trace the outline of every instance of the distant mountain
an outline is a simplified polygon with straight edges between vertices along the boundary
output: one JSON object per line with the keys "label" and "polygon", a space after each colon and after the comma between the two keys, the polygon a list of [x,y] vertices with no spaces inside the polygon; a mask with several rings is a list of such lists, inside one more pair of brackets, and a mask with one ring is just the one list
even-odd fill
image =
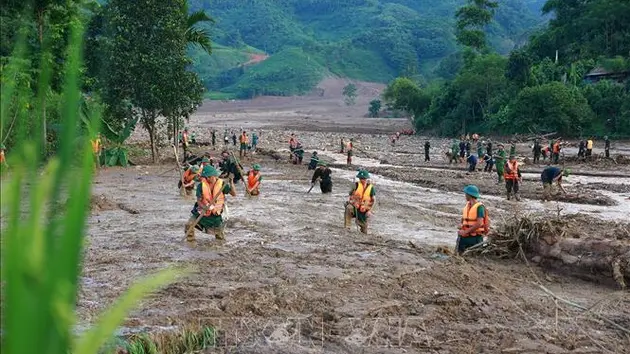
{"label": "distant mountain", "polygon": [[[217,21],[211,31],[216,44],[214,55],[208,56],[198,51],[193,53],[194,67],[214,97],[252,97],[258,95],[293,95],[308,92],[326,75],[335,75],[363,81],[386,82],[401,74],[414,75],[426,80],[437,78],[444,69],[436,70],[440,61],[459,50],[454,35],[454,15],[457,8],[464,4],[466,0],[190,0],[191,10],[204,10]],[[517,44],[521,44],[525,34],[543,21],[540,9],[546,0],[499,0],[500,5],[493,24],[487,29],[489,41],[498,52],[507,53]]]}

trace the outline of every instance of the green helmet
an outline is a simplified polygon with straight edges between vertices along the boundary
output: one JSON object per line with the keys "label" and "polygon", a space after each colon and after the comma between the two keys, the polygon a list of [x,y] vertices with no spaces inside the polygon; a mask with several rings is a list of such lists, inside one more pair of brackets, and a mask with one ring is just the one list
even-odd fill
{"label": "green helmet", "polygon": [[255,171],[260,171],[261,167],[259,164],[255,164],[254,163],[253,168]]}
{"label": "green helmet", "polygon": [[368,171],[362,170],[360,170],[357,175],[356,177],[360,179],[366,179],[370,178]]}
{"label": "green helmet", "polygon": [[571,170],[569,169],[564,169],[563,171],[563,175],[564,177],[568,177],[571,173]]}
{"label": "green helmet", "polygon": [[480,197],[480,195],[478,187],[474,185],[467,185],[463,190],[464,193],[476,199]]}
{"label": "green helmet", "polygon": [[197,173],[199,172],[200,168],[198,165],[192,165],[191,167],[191,171],[196,174]]}
{"label": "green helmet", "polygon": [[220,174],[213,166],[207,165],[205,166],[204,166],[202,171],[201,173],[201,177],[218,177]]}
{"label": "green helmet", "polygon": [[318,160],[318,166],[322,166],[326,167],[327,165],[328,164],[324,161],[320,160],[319,162]]}
{"label": "green helmet", "polygon": [[201,161],[201,162],[205,164],[210,163],[210,161],[207,157],[203,157]]}

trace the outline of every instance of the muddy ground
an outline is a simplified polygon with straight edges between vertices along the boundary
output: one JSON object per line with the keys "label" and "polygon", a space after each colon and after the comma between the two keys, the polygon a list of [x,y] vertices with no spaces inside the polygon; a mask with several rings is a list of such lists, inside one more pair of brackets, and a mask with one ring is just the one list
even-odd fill
{"label": "muddy ground", "polygon": [[[220,331],[217,346],[208,352],[265,353],[630,353],[630,334],[603,321],[603,317],[625,328],[630,328],[630,294],[617,290],[608,278],[579,277],[528,265],[520,259],[461,258],[446,254],[440,249],[453,247],[464,199],[459,191],[465,183],[478,183],[495,223],[529,212],[571,216],[580,235],[616,238],[629,243],[627,217],[630,212],[628,181],[630,166],[620,165],[610,169],[588,164],[576,164],[573,169],[579,174],[566,181],[568,191],[608,201],[605,206],[590,199],[543,203],[538,200],[540,166],[527,165],[522,203],[504,202],[502,186],[481,172],[469,174],[442,161],[442,151],[449,141],[432,138],[431,164],[424,164],[421,150],[425,137],[405,137],[392,147],[386,136],[406,125],[405,121],[359,118],[357,109],[329,104],[337,98],[311,98],[258,102],[214,103],[203,108],[189,123],[201,141],[210,127],[238,129],[243,125],[262,133],[261,147],[286,156],[288,135],[294,131],[307,149],[304,163],[315,149],[330,163],[341,164],[346,158],[337,152],[340,137],[354,137],[360,150],[351,169],[333,167],[334,187],[332,195],[321,195],[317,187],[308,195],[311,173],[305,166],[296,166],[260,153],[244,160],[243,164],[262,163],[264,176],[262,196],[246,198],[240,185],[237,198],[228,197],[229,213],[227,240],[220,244],[208,235],[197,233],[198,245],[194,249],[184,242],[184,226],[194,201],[180,196],[176,188],[178,176],[167,147],[162,150],[163,161],[160,165],[102,169],[94,183],[95,204],[89,223],[89,247],[86,251],[82,287],[78,307],[83,324],[88,324],[138,278],[169,266],[195,266],[196,272],[156,293],[129,316],[121,333],[144,331],[170,331],[190,323],[214,326]],[[378,199],[367,237],[355,229],[343,230],[343,205],[359,165],[371,171]],[[313,106],[310,117],[324,128],[313,132],[313,124],[296,112]],[[590,309],[585,311],[556,300],[542,289]],[[529,152],[526,144],[518,145],[522,159]],[[143,140],[140,132],[134,138],[137,143]],[[615,174],[619,177],[603,177],[598,174]]]}

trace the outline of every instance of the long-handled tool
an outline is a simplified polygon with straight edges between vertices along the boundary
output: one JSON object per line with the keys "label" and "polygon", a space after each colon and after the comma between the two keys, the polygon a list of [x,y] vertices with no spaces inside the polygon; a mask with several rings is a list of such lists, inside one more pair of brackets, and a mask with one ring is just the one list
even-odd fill
{"label": "long-handled tool", "polygon": [[309,189],[306,193],[307,194],[309,194],[314,187],[315,185],[315,183],[312,183]]}
{"label": "long-handled tool", "polygon": [[242,169],[242,167],[239,160],[236,157],[233,152],[230,152],[230,153],[236,164],[236,166],[240,175],[241,175],[241,179],[243,183],[245,189],[246,195],[251,195],[251,194],[248,189],[244,179],[245,175]]}
{"label": "long-handled tool", "polygon": [[191,231],[193,231],[201,219],[211,206],[213,206],[221,193],[219,193],[213,197],[213,200],[200,211],[198,216],[195,221],[189,228],[186,233],[187,236]]}
{"label": "long-handled tool", "polygon": [[180,189],[180,195],[185,195],[185,189],[184,184],[185,186],[184,177],[184,176],[181,165],[178,158],[177,149],[175,145],[173,143],[173,147],[178,170],[180,171],[180,177],[182,185],[182,186]]}

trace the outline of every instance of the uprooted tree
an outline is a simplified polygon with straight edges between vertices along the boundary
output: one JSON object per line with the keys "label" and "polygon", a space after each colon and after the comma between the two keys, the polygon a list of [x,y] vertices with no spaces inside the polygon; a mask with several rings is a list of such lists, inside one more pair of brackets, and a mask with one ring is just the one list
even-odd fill
{"label": "uprooted tree", "polygon": [[[153,162],[157,162],[157,142],[161,119],[176,120],[193,112],[201,102],[202,87],[196,75],[187,72],[186,67],[190,62],[186,56],[187,36],[187,5],[185,0],[164,1],[154,0],[139,2],[120,0],[113,0],[108,3],[105,13],[106,23],[106,35],[108,39],[106,65],[107,76],[103,78],[103,98],[112,114],[107,118],[127,122],[137,119],[148,132]],[[129,108],[121,107],[119,103],[125,101],[129,103]]]}

